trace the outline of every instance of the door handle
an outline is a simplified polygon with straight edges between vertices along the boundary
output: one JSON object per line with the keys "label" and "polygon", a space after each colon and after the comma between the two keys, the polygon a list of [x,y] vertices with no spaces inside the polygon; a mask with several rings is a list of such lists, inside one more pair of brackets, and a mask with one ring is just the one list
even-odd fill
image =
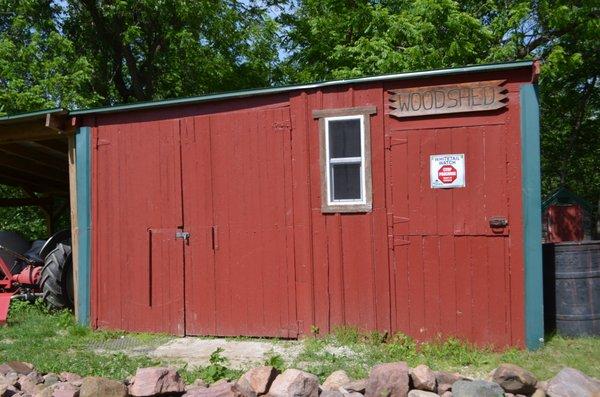
{"label": "door handle", "polygon": [[211,227],[212,245],[213,250],[217,251],[219,247],[218,238],[218,228],[215,224]]}
{"label": "door handle", "polygon": [[505,217],[495,216],[494,217],[490,217],[489,222],[490,227],[495,228],[503,228],[507,226],[508,226],[508,221]]}

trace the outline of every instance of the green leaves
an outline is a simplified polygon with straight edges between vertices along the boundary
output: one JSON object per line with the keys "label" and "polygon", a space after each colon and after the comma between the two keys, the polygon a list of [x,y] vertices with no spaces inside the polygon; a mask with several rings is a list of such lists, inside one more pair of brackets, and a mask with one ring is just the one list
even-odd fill
{"label": "green leaves", "polygon": [[293,53],[288,62],[300,72],[292,76],[293,80],[301,81],[340,78],[434,68],[475,63],[481,60],[482,49],[489,47],[492,34],[476,18],[460,10],[455,2],[450,0],[437,1],[427,0],[395,2],[388,4],[384,2],[367,2],[321,1],[309,0],[302,2],[299,8],[287,19],[291,29],[286,48]]}

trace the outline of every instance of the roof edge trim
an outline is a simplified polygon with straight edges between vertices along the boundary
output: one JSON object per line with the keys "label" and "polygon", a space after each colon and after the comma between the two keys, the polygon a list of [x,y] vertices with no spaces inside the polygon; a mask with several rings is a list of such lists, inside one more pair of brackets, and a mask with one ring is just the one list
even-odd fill
{"label": "roof edge trim", "polygon": [[37,118],[40,116],[45,116],[48,114],[64,114],[64,115],[68,114],[68,111],[62,108],[52,108],[50,109],[46,109],[29,112],[18,113],[6,115],[4,116],[0,116],[0,123],[5,122],[18,121]]}

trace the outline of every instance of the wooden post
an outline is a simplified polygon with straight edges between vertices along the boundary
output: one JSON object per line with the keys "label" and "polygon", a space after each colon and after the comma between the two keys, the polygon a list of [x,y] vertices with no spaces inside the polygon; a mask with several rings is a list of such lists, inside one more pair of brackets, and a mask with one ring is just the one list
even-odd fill
{"label": "wooden post", "polygon": [[78,257],[79,249],[78,238],[79,230],[78,226],[77,205],[76,172],[76,159],[75,136],[71,134],[68,138],[68,151],[69,173],[69,196],[70,206],[71,234],[72,244],[71,248],[72,252],[73,277],[74,287],[74,311],[77,317],[78,315],[78,305],[79,307],[78,297],[79,279],[78,274],[79,262]]}

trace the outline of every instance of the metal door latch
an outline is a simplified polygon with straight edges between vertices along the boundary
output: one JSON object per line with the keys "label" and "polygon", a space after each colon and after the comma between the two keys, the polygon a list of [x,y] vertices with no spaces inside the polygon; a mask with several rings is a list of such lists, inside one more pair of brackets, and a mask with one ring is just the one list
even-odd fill
{"label": "metal door latch", "polygon": [[188,240],[190,237],[190,233],[188,232],[182,231],[178,231],[180,232],[176,232],[175,237],[179,239],[181,239]]}
{"label": "metal door latch", "polygon": [[508,224],[508,220],[504,217],[491,217],[489,221],[489,223],[490,227],[495,228],[503,228],[507,226]]}

